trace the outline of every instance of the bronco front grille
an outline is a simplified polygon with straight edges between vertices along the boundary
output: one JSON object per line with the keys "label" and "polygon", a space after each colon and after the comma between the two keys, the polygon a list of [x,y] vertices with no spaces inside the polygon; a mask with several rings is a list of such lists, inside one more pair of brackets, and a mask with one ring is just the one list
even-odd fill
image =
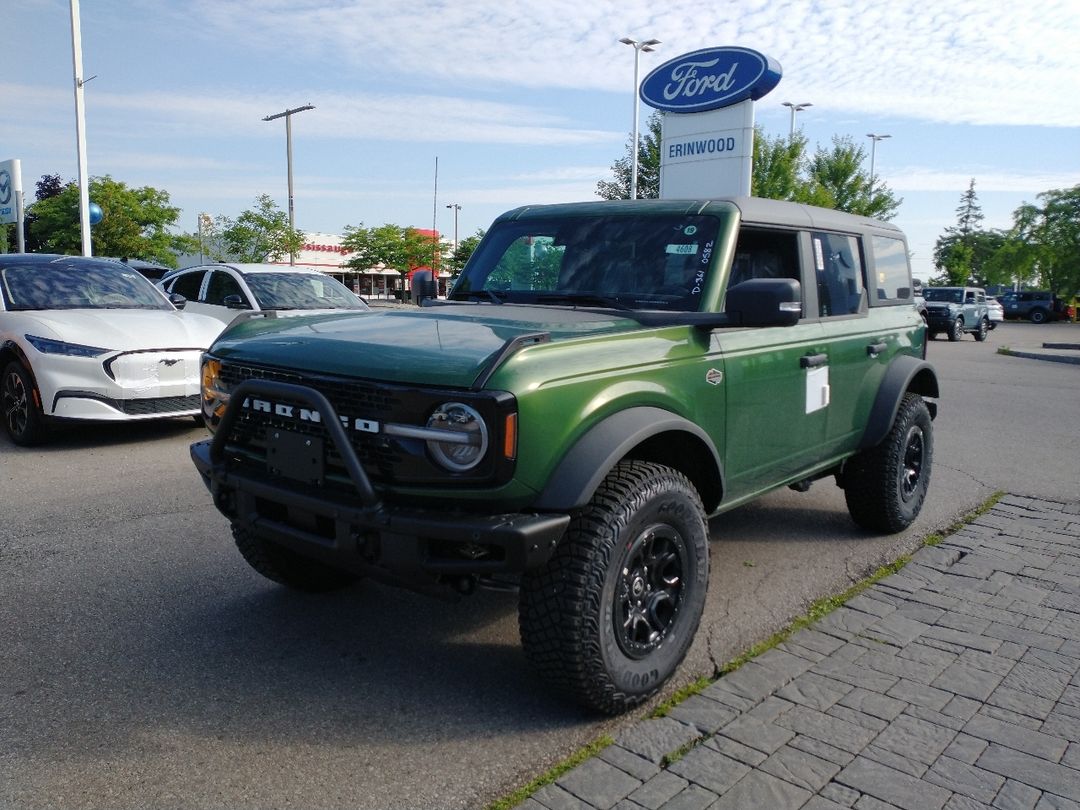
{"label": "bronco front grille", "polygon": [[[309,374],[224,361],[221,366],[220,380],[224,390],[231,390],[245,380],[264,380],[290,383],[313,388],[327,397],[339,417],[347,422],[346,433],[361,465],[374,484],[473,484],[508,477],[507,462],[493,456],[465,474],[452,474],[432,463],[423,440],[388,435],[383,431],[387,423],[423,427],[434,409],[446,401],[467,401],[481,413],[495,434],[502,419],[501,414],[513,406],[513,397],[506,394],[478,394],[458,390],[434,389],[378,383],[373,381]],[[282,430],[326,439],[326,486],[350,488],[342,459],[324,427],[316,421],[304,420],[288,413],[290,409],[257,409],[250,404],[239,413],[227,442],[235,463],[251,465],[260,470],[266,469],[267,430]]]}

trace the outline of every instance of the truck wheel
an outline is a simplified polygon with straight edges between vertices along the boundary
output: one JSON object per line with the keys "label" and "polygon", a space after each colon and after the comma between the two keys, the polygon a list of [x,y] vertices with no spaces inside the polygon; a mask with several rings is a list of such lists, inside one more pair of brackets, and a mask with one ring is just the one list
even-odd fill
{"label": "truck wheel", "polygon": [[573,520],[548,564],[523,576],[520,593],[519,622],[523,648],[543,679],[575,697],[582,705],[613,715],[638,705],[657,693],[685,656],[700,621],[708,584],[708,537],[704,508],[694,487],[682,473],[658,464],[633,461],[618,463],[601,484],[590,502]]}
{"label": "truck wheel", "polygon": [[248,564],[266,578],[294,589],[313,593],[326,592],[346,587],[357,579],[356,575],[344,572],[298,554],[291,550],[268,541],[248,530],[234,524],[231,528],[236,545]]}
{"label": "truck wheel", "polygon": [[1037,324],[1045,323],[1048,319],[1048,314],[1047,310],[1040,308],[1036,308],[1029,313],[1029,317],[1032,323]]}
{"label": "truck wheel", "polygon": [[987,319],[983,318],[980,322],[978,328],[974,334],[975,341],[981,342],[985,341],[988,335],[990,327]]}
{"label": "truck wheel", "polygon": [[931,473],[933,450],[932,423],[926,404],[917,394],[906,393],[888,435],[878,446],[862,452],[849,461],[844,471],[845,498],[850,515],[857,524],[865,529],[886,533],[895,533],[906,529],[918,516],[926,495]]}
{"label": "truck wheel", "polygon": [[927,335],[928,340],[934,340],[937,338],[938,332],[932,330],[928,330]]}
{"label": "truck wheel", "polygon": [[41,443],[45,438],[47,431],[43,414],[39,405],[40,397],[30,372],[18,361],[10,361],[4,370],[3,377],[0,381],[0,415],[3,419],[3,425],[10,438],[16,445],[31,446]]}
{"label": "truck wheel", "polygon": [[958,341],[963,337],[963,320],[961,317],[957,317],[950,325],[948,332],[948,339],[953,342]]}

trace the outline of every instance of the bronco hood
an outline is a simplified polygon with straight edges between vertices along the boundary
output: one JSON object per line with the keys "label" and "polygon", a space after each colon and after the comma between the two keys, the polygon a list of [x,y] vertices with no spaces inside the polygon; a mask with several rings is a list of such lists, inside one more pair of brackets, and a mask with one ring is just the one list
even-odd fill
{"label": "bronco hood", "polygon": [[387,310],[341,316],[306,316],[283,319],[250,319],[228,329],[210,349],[220,359],[325,374],[453,387],[470,387],[497,359],[506,344],[517,338],[540,333],[553,341],[641,328],[640,324],[617,313],[546,306],[474,304],[451,304],[412,309]]}

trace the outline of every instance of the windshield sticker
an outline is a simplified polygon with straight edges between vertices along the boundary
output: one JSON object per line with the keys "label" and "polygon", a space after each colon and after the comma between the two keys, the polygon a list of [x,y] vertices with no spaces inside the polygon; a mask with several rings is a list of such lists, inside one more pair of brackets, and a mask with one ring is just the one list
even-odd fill
{"label": "windshield sticker", "polygon": [[693,236],[697,231],[697,226],[693,225],[688,225],[683,228],[683,233],[687,236]]}
{"label": "windshield sticker", "polygon": [[698,245],[695,243],[691,244],[667,244],[665,251],[667,254],[686,255],[696,255],[698,251]]}
{"label": "windshield sticker", "polygon": [[821,238],[813,238],[814,247],[815,263],[817,271],[824,271],[825,268]]}
{"label": "windshield sticker", "polygon": [[713,250],[713,242],[711,239],[705,246],[702,256],[701,262],[704,266],[708,264]]}

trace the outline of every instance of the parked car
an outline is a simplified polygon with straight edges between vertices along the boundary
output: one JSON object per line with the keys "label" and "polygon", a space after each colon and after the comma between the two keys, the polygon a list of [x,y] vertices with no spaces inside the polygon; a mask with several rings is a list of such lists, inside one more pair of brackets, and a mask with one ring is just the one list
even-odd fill
{"label": "parked car", "polygon": [[168,273],[175,269],[155,263],[127,257],[98,257],[101,258],[109,258],[110,260],[120,262],[137,271],[145,277],[154,281],[158,280]]}
{"label": "parked car", "polygon": [[1028,290],[1007,292],[1003,298],[1003,303],[1006,319],[1028,319],[1033,323],[1039,324],[1067,317],[1065,303],[1049,291],[1039,291]]}
{"label": "parked car", "polygon": [[38,254],[0,254],[0,413],[4,429],[15,444],[29,446],[45,440],[53,420],[133,420],[200,415],[199,370],[200,355],[220,332],[220,324],[211,318],[183,313],[142,275],[114,261],[81,257]]}
{"label": "parked car", "polygon": [[989,325],[990,330],[995,329],[997,324],[1003,322],[1004,318],[1004,307],[1001,301],[993,297],[987,297],[987,306]]}
{"label": "parked car", "polygon": [[946,332],[950,341],[958,341],[966,331],[972,333],[977,341],[981,342],[985,340],[990,329],[986,293],[982,288],[968,287],[923,287],[923,295],[927,308],[929,337],[933,340],[939,332]]}
{"label": "parked car", "polygon": [[244,312],[271,312],[284,315],[346,310],[368,311],[368,306],[343,284],[325,273],[314,270],[281,265],[248,263],[217,263],[186,268],[169,273],[158,282],[158,286],[169,293],[179,293],[188,300],[187,311],[209,315],[228,325]]}

